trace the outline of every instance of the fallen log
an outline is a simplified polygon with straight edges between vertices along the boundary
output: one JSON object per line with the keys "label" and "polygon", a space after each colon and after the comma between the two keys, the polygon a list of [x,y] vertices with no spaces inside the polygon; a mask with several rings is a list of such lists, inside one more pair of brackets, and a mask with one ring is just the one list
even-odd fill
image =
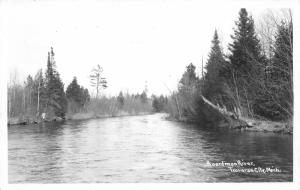
{"label": "fallen log", "polygon": [[215,105],[204,97],[205,96],[201,96],[202,99],[205,103],[207,105],[211,108],[215,110],[222,115],[226,123],[221,123],[221,125],[225,126],[229,126],[230,128],[237,129],[243,129],[249,131],[259,131],[268,132],[281,133],[292,134],[293,132],[293,122],[291,121],[287,123],[288,122],[278,122],[265,120],[261,120],[242,117],[238,117],[238,114],[233,113],[224,109],[219,106]]}
{"label": "fallen log", "polygon": [[216,105],[215,105],[204,97],[205,96],[201,96],[201,97],[205,104],[217,111],[220,115],[221,114],[226,121],[230,128],[239,129],[243,128],[250,127],[247,122],[237,116],[236,114],[226,110]]}

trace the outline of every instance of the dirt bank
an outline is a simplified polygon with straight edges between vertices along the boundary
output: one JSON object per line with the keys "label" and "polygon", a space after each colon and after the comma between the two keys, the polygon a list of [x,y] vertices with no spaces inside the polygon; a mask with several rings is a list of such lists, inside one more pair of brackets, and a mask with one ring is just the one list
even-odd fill
{"label": "dirt bank", "polygon": [[281,133],[292,134],[293,132],[293,125],[292,121],[286,122],[279,122],[263,120],[258,120],[246,118],[244,119],[243,119],[247,124],[248,125],[241,130],[252,131],[268,132]]}

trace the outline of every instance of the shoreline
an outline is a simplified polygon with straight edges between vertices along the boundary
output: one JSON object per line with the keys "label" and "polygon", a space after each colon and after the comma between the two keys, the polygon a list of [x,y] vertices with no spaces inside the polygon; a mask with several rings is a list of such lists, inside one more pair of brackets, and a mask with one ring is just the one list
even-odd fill
{"label": "shoreline", "polygon": [[121,112],[117,114],[102,114],[102,115],[91,113],[80,113],[74,114],[70,116],[66,116],[66,121],[74,121],[94,119],[101,119],[112,118],[121,117],[134,116],[151,115],[154,113],[152,112],[145,112],[135,113]]}
{"label": "shoreline", "polygon": [[[219,128],[228,128],[228,129],[245,131],[254,132],[269,132],[283,134],[293,135],[293,122],[291,121],[282,122],[276,121],[264,120],[245,118],[241,118],[241,121],[243,121],[243,123],[239,121],[238,122],[228,121],[224,121],[217,124]],[[186,118],[178,119],[171,116],[169,116],[165,117],[166,120],[184,123],[199,123],[201,122],[193,121],[188,121]]]}
{"label": "shoreline", "polygon": [[92,119],[100,119],[111,118],[120,117],[135,116],[150,115],[154,113],[152,112],[147,112],[133,113],[121,112],[117,114],[105,114],[99,115],[101,114],[87,113],[81,113],[71,114],[73,115],[67,114],[67,116],[65,118],[55,117],[48,119],[44,120],[27,117],[29,118],[25,118],[17,117],[8,118],[7,122],[7,126],[20,125],[24,125],[37,124],[45,122],[53,122],[72,121],[76,121]]}
{"label": "shoreline", "polygon": [[292,135],[293,133],[293,121],[288,121],[282,122],[284,121],[278,122],[280,121],[274,121],[262,120],[245,118],[244,120],[247,124],[248,125],[244,128],[242,128],[240,129],[245,131],[262,132],[267,132],[280,133]]}
{"label": "shoreline", "polygon": [[[264,120],[245,118],[241,118],[242,122],[225,121],[218,123],[218,127],[225,127],[230,129],[237,130],[253,132],[269,132],[286,134],[293,135],[293,126],[292,121],[283,122]],[[45,120],[29,118],[24,119],[15,117],[13,118],[8,118],[7,126],[18,125],[23,125],[38,124],[44,122],[53,122],[72,121],[76,121],[94,119],[100,119],[120,117],[134,116],[151,115],[155,113],[151,112],[129,113],[127,112],[120,112],[116,114],[105,114],[85,113],[67,114],[66,118],[55,117],[50,119]],[[188,121],[186,118],[178,119],[169,115],[162,118],[167,120],[172,121],[184,123],[200,123],[195,121]]]}

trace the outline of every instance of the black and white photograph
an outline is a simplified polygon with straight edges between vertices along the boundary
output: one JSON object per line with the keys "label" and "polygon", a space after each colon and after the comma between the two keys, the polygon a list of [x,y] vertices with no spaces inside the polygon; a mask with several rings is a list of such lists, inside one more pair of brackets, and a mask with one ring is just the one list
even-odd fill
{"label": "black and white photograph", "polygon": [[299,1],[257,1],[237,0],[227,1],[163,0],[159,1],[111,0],[94,1],[72,0],[0,0],[1,123],[1,189],[29,189],[33,184],[37,190],[51,184],[60,185],[80,184],[86,190],[92,183],[98,189],[106,189],[100,185],[117,184],[123,189],[122,184],[143,185],[140,189],[147,189],[147,184],[185,185],[180,188],[188,188],[191,183],[194,189],[207,185],[234,189],[237,183],[239,189],[249,189],[253,183],[256,189],[260,189],[259,183],[265,189],[300,189],[299,177],[299,147],[295,143],[298,134],[296,101],[297,69],[295,43],[299,37]]}

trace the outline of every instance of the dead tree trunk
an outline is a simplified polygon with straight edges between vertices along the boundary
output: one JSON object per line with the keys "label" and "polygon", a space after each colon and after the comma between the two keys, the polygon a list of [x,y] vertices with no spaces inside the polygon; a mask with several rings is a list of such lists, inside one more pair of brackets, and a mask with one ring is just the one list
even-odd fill
{"label": "dead tree trunk", "polygon": [[218,113],[222,115],[227,122],[230,128],[244,128],[248,126],[247,122],[242,119],[243,118],[238,118],[235,114],[220,107],[215,105],[204,97],[205,96],[201,96],[201,97],[205,104],[206,104],[211,108],[218,112]]}

